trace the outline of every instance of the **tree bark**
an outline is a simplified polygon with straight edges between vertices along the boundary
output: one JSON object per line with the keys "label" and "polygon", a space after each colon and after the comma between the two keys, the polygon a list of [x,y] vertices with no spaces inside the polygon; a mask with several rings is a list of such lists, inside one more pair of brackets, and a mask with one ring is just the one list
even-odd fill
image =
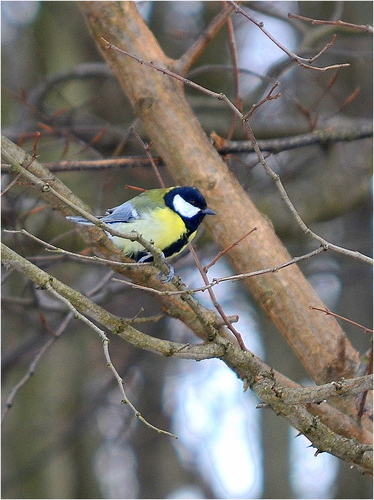
{"label": "tree bark", "polygon": [[[206,225],[216,242],[224,249],[255,227],[258,229],[227,253],[234,270],[245,272],[274,267],[290,260],[290,256],[274,232],[271,224],[256,208],[210,143],[185,99],[181,82],[152,68],[140,63],[112,48],[108,49],[103,37],[112,44],[145,61],[151,62],[160,67],[172,69],[176,64],[164,54],[132,2],[100,2],[88,1],[81,4],[91,30],[104,57],[115,73],[141,121],[154,146],[163,158],[178,184],[194,185],[200,189],[208,199],[208,204],[216,211],[217,216],[206,221]],[[252,294],[292,346],[315,381],[321,383],[343,376],[350,377],[355,373],[359,363],[358,353],[354,350],[337,321],[332,317],[311,310],[309,306],[325,307],[295,264],[280,271],[248,279],[246,283]],[[339,346],[344,342],[346,363],[343,369],[339,366]]]}

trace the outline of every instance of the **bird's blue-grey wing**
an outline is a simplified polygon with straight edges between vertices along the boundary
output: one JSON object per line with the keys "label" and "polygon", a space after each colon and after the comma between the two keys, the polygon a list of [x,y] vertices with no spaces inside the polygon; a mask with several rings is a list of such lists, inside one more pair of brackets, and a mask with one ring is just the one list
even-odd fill
{"label": "bird's blue-grey wing", "polygon": [[[104,222],[110,224],[116,223],[120,222],[125,223],[139,218],[139,213],[134,207],[130,200],[118,206],[108,210],[105,215],[96,217]],[[69,216],[66,218],[76,223],[92,225],[93,224],[81,216]]]}
{"label": "bird's blue-grey wing", "polygon": [[103,222],[110,223],[125,222],[123,223],[129,222],[132,220],[138,219],[140,216],[138,212],[130,201],[128,201],[118,206],[108,210],[106,213],[101,219]]}

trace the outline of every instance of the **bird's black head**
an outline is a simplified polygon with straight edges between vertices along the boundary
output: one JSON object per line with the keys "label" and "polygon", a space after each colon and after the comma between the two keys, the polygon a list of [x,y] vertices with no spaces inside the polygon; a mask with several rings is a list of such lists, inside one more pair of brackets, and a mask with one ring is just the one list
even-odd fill
{"label": "bird's black head", "polygon": [[208,208],[204,197],[196,187],[175,187],[166,193],[164,197],[165,203],[168,207],[177,213],[183,220],[189,233],[194,233],[206,215],[215,215],[215,213],[212,209]]}

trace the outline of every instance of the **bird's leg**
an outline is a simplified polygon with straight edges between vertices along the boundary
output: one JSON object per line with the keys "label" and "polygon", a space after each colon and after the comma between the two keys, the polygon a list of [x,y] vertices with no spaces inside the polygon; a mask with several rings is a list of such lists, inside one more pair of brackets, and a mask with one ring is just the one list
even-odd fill
{"label": "bird's leg", "polygon": [[[166,262],[165,257],[163,252],[159,255],[166,265],[168,267],[169,271],[166,275],[162,272],[159,273],[158,278],[162,283],[167,283],[171,281],[175,274],[174,268],[168,263]],[[153,261],[153,257],[151,253],[148,253],[138,260],[138,263],[142,263],[147,261],[151,257]]]}
{"label": "bird's leg", "polygon": [[169,270],[169,271],[167,275],[162,272],[160,272],[158,276],[159,280],[163,283],[167,283],[171,281],[175,274],[174,268],[168,263],[165,261],[164,261],[167,266]]}

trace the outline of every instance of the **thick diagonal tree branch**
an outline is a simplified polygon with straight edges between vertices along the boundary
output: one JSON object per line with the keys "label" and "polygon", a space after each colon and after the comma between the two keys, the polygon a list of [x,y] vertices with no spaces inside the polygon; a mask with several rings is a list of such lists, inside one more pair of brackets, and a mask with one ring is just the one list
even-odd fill
{"label": "thick diagonal tree branch", "polygon": [[[214,342],[196,345],[184,344],[158,339],[138,331],[127,321],[110,313],[81,294],[39,268],[2,243],[2,260],[4,265],[12,267],[26,276],[42,289],[56,294],[80,313],[91,318],[114,334],[121,336],[124,340],[139,348],[148,350],[166,356],[174,356],[182,358],[200,360],[216,357],[221,359],[241,378],[253,389],[257,396],[297,429],[309,438],[317,450],[330,452],[367,473],[371,473],[372,461],[372,450],[369,444],[370,434],[357,426],[349,418],[325,404],[304,406],[304,402],[323,397],[336,398],[340,391],[344,394],[361,392],[371,385],[364,385],[371,380],[357,379],[357,388],[352,384],[345,388],[344,382],[317,389],[299,388],[300,392],[298,396],[297,384],[274,372],[254,355],[237,347],[224,338],[217,336]],[[334,431],[328,424],[338,422],[345,423],[345,429],[341,429],[341,434]],[[292,389],[287,390],[280,385],[280,381]],[[331,411],[335,418],[329,419]]]}

